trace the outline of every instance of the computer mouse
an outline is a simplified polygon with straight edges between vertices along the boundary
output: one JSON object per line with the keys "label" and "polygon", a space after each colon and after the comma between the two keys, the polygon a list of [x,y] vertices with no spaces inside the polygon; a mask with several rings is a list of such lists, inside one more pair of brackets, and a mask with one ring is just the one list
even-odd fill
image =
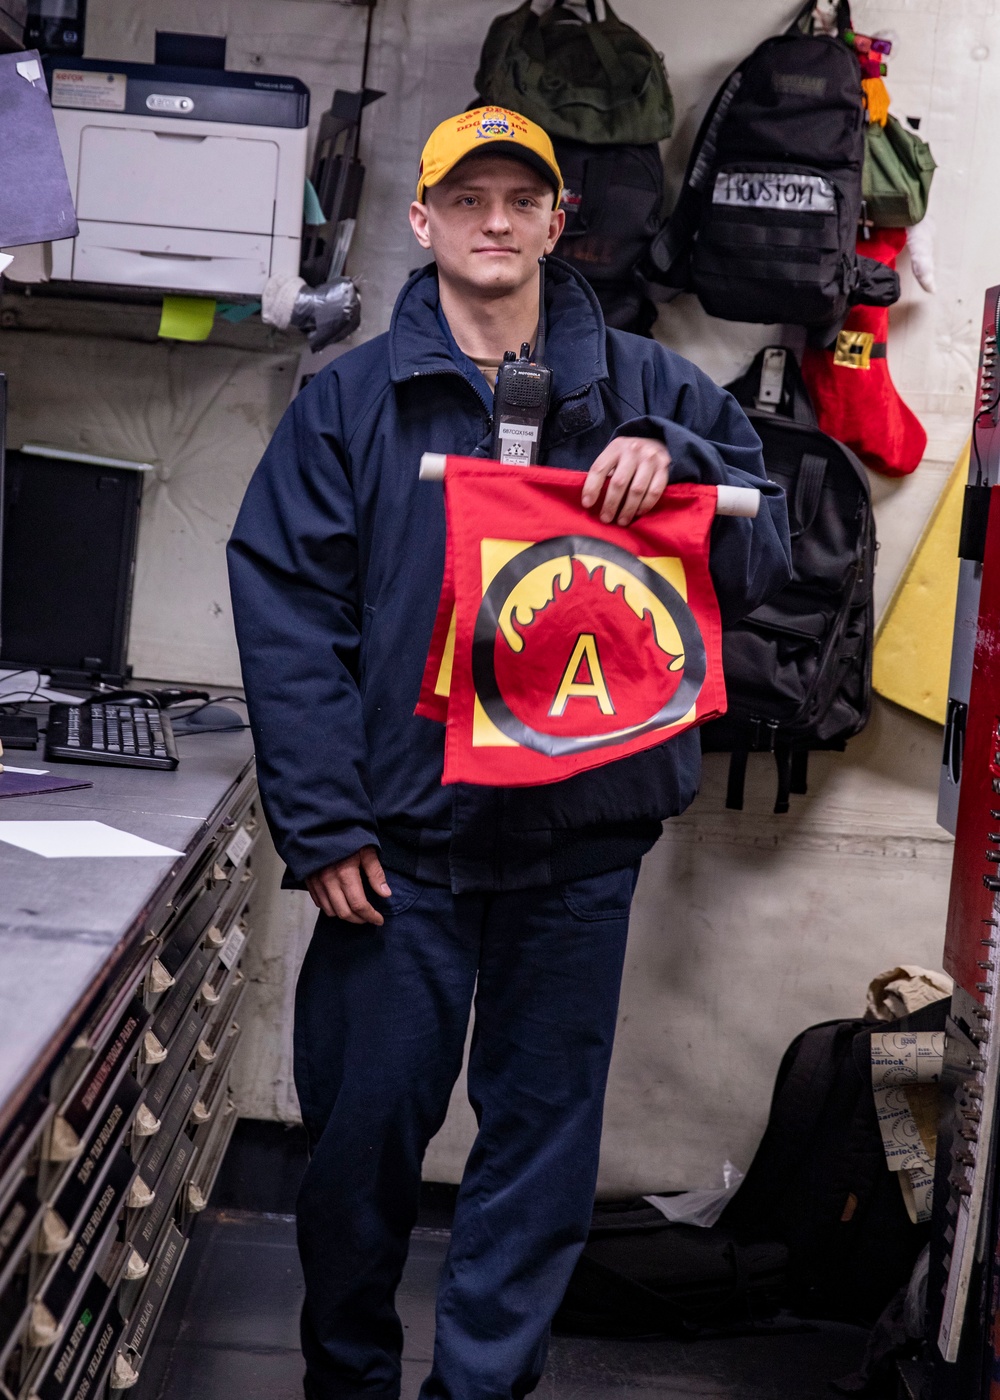
{"label": "computer mouse", "polygon": [[212,728],[243,728],[245,724],[244,720],[239,714],[228,707],[221,704],[209,704],[195,711],[184,718],[185,725],[193,728],[197,727]]}

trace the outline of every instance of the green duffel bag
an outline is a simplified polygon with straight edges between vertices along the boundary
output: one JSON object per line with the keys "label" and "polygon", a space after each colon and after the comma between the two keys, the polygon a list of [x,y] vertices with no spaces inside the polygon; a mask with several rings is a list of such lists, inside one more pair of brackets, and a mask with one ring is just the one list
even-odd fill
{"label": "green duffel bag", "polygon": [[928,144],[890,114],[886,127],[873,122],[866,127],[866,146],[862,180],[862,191],[866,217],[877,227],[891,228],[912,226],[922,220],[926,212],[931,182],[936,165]]}
{"label": "green duffel bag", "polygon": [[494,20],[486,36],[475,81],[482,102],[512,109],[542,126],[552,136],[594,144],[647,144],[671,135],[673,124],[673,101],[661,57],[637,31],[619,20],[606,0],[604,19],[597,20],[595,0],[588,0],[589,23],[566,9],[560,0],[545,15],[535,15],[528,0],[517,9]]}

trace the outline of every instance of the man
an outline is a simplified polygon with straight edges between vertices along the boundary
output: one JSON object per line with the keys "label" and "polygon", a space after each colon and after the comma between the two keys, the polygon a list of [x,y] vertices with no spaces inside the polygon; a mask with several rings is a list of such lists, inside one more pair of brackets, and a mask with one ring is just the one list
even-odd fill
{"label": "man", "polygon": [[[424,450],[488,456],[495,365],[538,332],[538,258],[551,252],[563,228],[560,175],[549,138],[524,118],[493,107],[444,121],[427,140],[410,221],[418,243],[436,258],[403,286],[387,333],[342,356],[295,398],[250,485],[230,545],[232,594],[265,810],[291,883],[305,884],[321,911],[297,990],[296,1084],[313,1151],[299,1198],[299,1241],[307,1288],[302,1323],[308,1400],[399,1396],[402,1329],[393,1304],[416,1214],[423,1151],[441,1124],[460,1068],[472,996],[476,1015],[467,1086],[480,1126],[463,1178],[438,1299],[435,1357],[421,1400],[496,1400],[528,1394],[541,1374],[550,1322],[587,1234],[596,1178],[603,1098],[614,1033],[629,910],[640,859],[698,788],[699,740],[693,731],[646,752],[544,788],[443,788],[443,727],[413,715],[442,579],[445,529],[441,489],[417,482]],[[743,616],[789,577],[784,498],[764,477],[759,442],[737,404],[697,369],[653,342],[606,329],[594,294],[564,263],[548,262],[545,310],[553,393],[539,460],[583,472],[582,504],[624,525],[655,506],[670,479],[759,486],[764,495],[759,519],[716,521],[710,563],[724,617]]]}

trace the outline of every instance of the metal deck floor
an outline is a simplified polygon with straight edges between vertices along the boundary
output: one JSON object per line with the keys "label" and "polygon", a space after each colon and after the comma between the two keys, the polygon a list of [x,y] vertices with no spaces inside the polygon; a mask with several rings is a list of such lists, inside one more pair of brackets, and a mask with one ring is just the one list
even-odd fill
{"label": "metal deck floor", "polygon": [[[298,1348],[298,1316],[303,1291],[291,1216],[212,1208],[200,1218],[159,1333],[146,1362],[134,1400],[301,1400],[301,1360]],[[868,1334],[860,1328],[820,1323],[810,1330],[783,1335],[734,1337],[693,1342],[553,1339],[547,1369],[536,1395],[541,1400],[831,1400],[830,1382],[859,1365]],[[437,1276],[447,1248],[447,1230],[417,1229],[397,1304],[406,1328],[402,1400],[415,1400],[430,1364]]]}

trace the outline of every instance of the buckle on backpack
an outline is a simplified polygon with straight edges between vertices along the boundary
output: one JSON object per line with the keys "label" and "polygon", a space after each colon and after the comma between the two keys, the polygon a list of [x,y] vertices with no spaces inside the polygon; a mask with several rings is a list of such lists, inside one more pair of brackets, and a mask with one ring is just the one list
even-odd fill
{"label": "buckle on backpack", "polygon": [[774,752],[779,725],[777,721],[751,717],[750,719],[751,747],[753,752]]}
{"label": "buckle on backpack", "polygon": [[868,370],[875,341],[874,334],[866,331],[840,330],[836,340],[834,350],[834,364],[861,370]]}

